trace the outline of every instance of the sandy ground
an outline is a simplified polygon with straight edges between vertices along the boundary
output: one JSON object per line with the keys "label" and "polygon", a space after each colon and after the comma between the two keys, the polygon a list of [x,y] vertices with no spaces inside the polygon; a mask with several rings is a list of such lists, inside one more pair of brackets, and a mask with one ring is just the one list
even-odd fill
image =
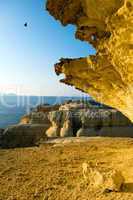
{"label": "sandy ground", "polygon": [[[86,140],[84,139],[76,139],[76,143],[73,139],[68,140],[54,141],[54,144],[43,144],[39,147],[27,148],[14,149],[6,150],[0,150],[0,200],[58,200],[121,200],[133,200],[133,139],[129,139],[125,138],[122,139],[118,138],[90,138]],[[125,178],[126,182],[122,192],[102,193],[99,191],[90,191],[86,184],[84,184],[82,173],[82,163],[87,161],[98,162],[99,167],[103,167],[105,168],[109,166],[121,170]]]}

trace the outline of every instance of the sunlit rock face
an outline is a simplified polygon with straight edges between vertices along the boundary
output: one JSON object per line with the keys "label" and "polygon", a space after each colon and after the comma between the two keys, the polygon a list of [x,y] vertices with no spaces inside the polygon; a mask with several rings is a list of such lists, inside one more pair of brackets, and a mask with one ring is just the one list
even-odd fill
{"label": "sunlit rock face", "polygon": [[55,65],[55,70],[58,75],[62,73],[66,76],[61,82],[74,86],[79,89],[91,95],[98,101],[108,105],[116,108],[125,114],[129,119],[133,121],[133,0],[48,0],[46,5],[47,9],[55,18],[55,19],[60,20],[63,25],[72,24],[76,25],[77,29],[74,37],[87,42],[93,45],[96,49],[96,55],[89,56],[84,58],[70,59],[61,59],[59,63]]}

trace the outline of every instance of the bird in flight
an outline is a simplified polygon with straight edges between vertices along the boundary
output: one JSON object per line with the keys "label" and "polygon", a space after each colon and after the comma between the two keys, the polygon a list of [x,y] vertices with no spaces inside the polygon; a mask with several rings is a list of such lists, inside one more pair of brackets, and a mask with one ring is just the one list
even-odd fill
{"label": "bird in flight", "polygon": [[28,26],[27,21],[24,25],[24,27],[27,27]]}

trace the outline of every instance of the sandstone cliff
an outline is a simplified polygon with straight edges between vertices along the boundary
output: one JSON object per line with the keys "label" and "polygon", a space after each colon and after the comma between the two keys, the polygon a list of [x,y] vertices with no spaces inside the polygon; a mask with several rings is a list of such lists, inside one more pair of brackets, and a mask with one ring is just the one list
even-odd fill
{"label": "sandstone cliff", "polygon": [[98,101],[118,109],[126,115],[129,119],[133,121],[133,0],[61,0],[47,0],[46,8],[55,19],[60,20],[63,25],[72,24],[76,25],[77,28],[75,36],[79,39],[88,42],[93,45],[96,49],[96,55],[92,55],[84,58],[72,59],[61,59],[59,63],[55,65],[55,70],[58,75],[62,73],[65,75],[65,79],[61,80],[61,82],[74,86],[79,89],[91,95]]}

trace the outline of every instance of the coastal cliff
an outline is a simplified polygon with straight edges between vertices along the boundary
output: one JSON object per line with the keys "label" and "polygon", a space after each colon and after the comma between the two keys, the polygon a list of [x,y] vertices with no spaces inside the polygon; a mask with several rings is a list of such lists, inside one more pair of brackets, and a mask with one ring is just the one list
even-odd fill
{"label": "coastal cliff", "polygon": [[46,8],[49,12],[55,19],[60,21],[64,26],[71,24],[75,25],[77,29],[75,35],[76,38],[89,43],[96,49],[96,55],[91,55],[87,57],[82,58],[70,59],[61,59],[60,62],[55,65],[55,70],[58,75],[64,73],[65,77],[61,82],[70,85],[91,95],[98,101],[115,108],[122,112],[125,115],[133,122],[133,75],[133,1],[131,0],[71,0],[67,1],[63,0],[47,0]]}

